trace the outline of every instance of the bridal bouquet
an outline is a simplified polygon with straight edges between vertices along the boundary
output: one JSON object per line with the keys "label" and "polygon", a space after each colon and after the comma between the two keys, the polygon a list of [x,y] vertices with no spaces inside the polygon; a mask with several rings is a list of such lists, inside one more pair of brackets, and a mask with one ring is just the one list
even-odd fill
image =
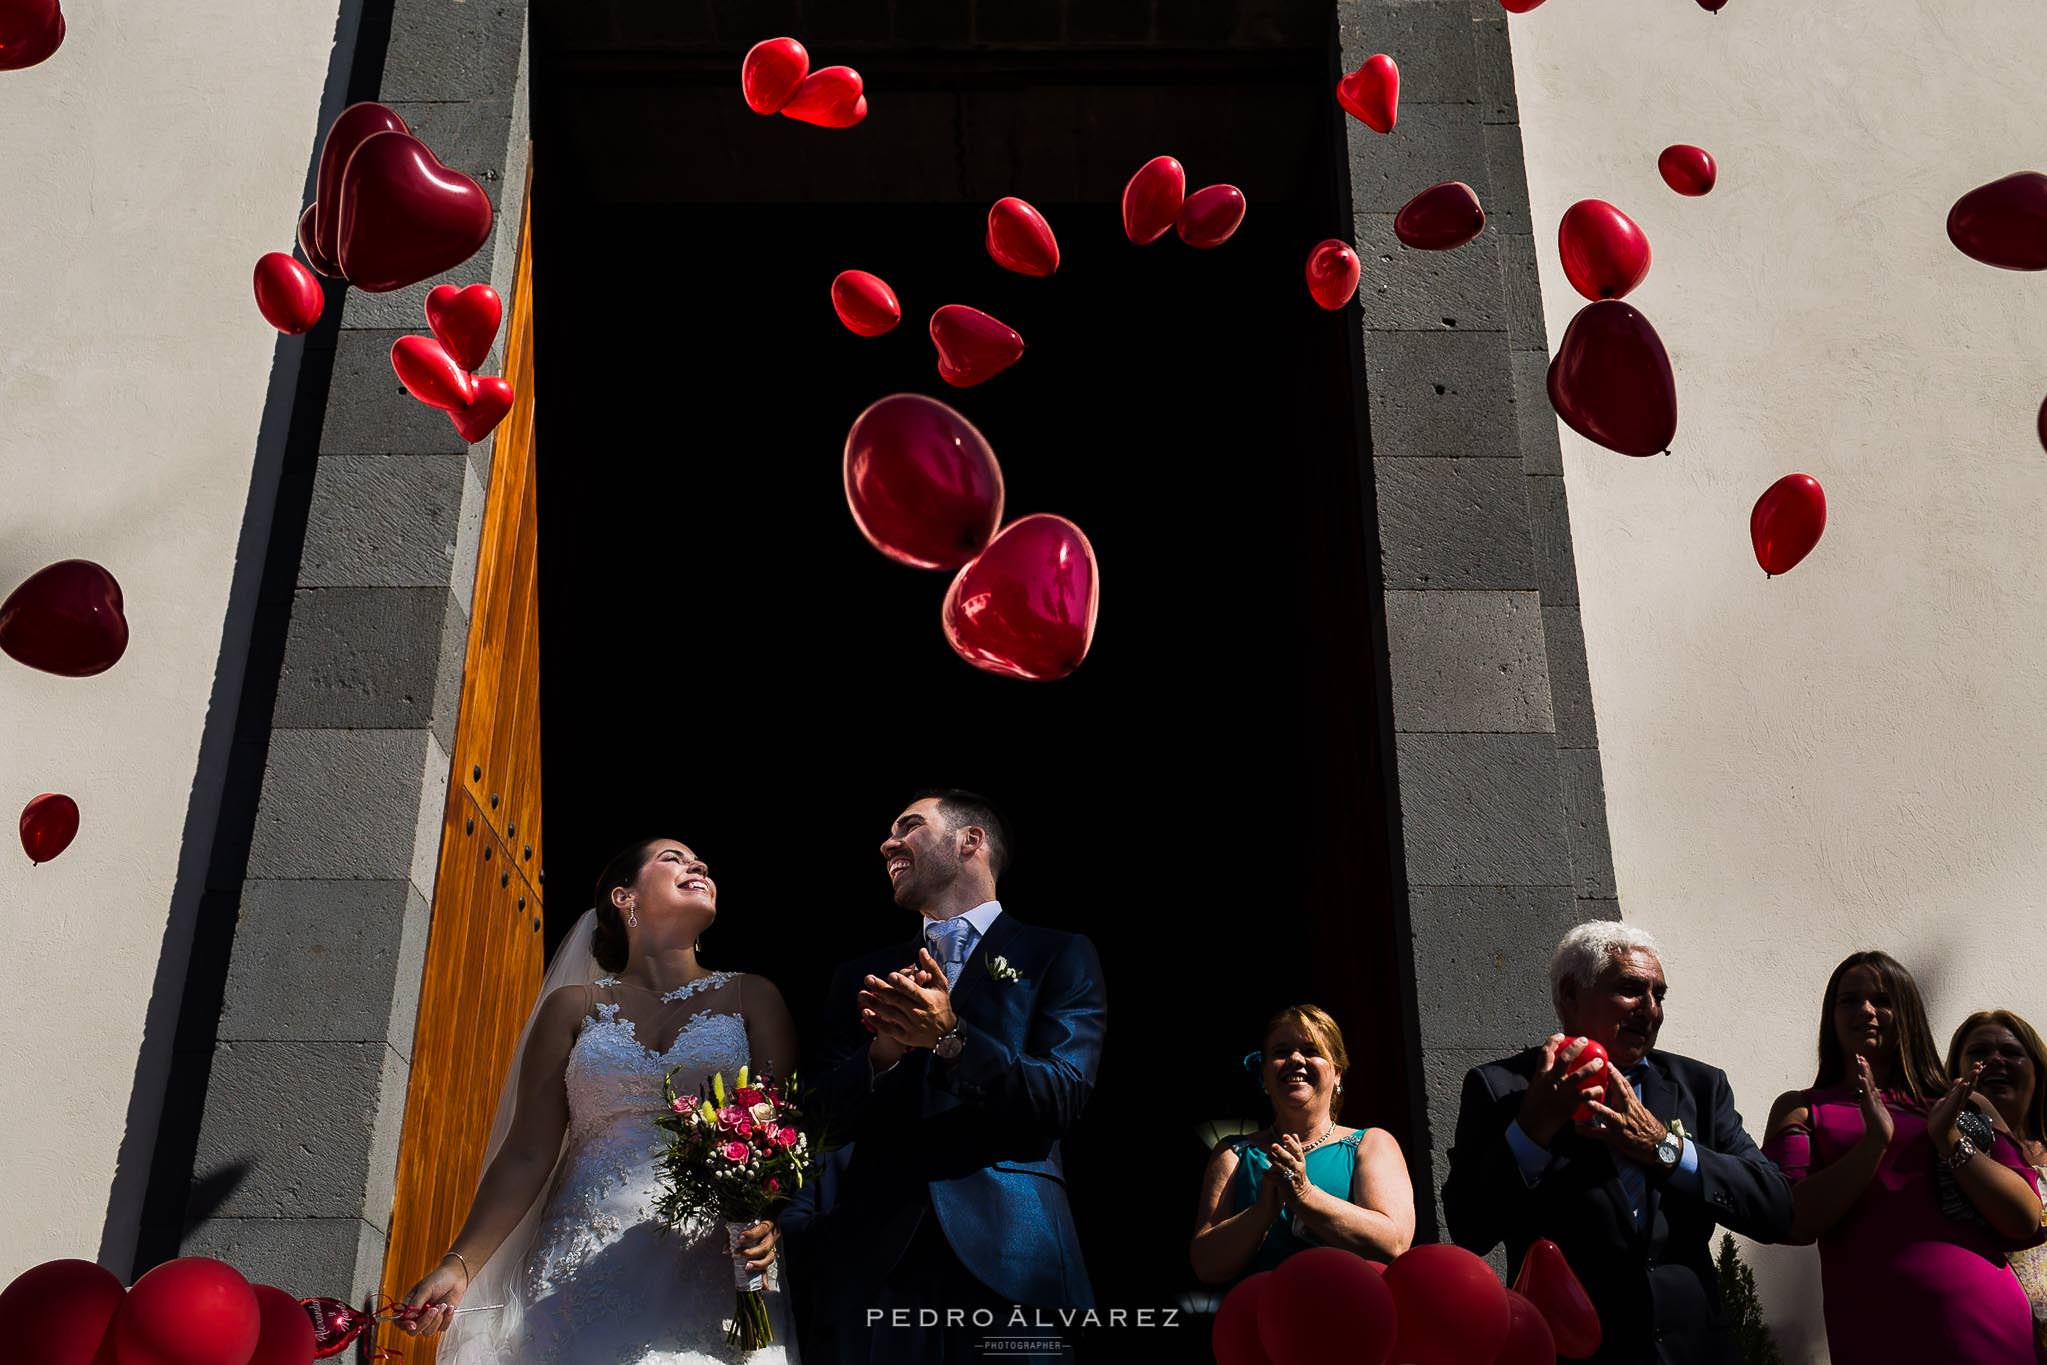
{"label": "bridal bouquet", "polygon": [[672,1074],[663,1080],[668,1109],[654,1121],[667,1137],[661,1157],[657,1212],[667,1228],[702,1222],[722,1222],[734,1263],[737,1303],[727,1342],[750,1352],[772,1342],[773,1334],[764,1296],[766,1276],[748,1273],[736,1248],[745,1228],[768,1217],[800,1189],[812,1161],[808,1141],[800,1129],[801,1113],[795,1103],[795,1078],[780,1086],[766,1073],[752,1079],[743,1067],[730,1091],[722,1073],[713,1074],[696,1093],[676,1094]]}

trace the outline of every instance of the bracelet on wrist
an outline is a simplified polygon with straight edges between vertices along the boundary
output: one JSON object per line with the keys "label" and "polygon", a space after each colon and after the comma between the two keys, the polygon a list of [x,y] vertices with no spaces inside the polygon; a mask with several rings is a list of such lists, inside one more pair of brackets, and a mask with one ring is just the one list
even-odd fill
{"label": "bracelet on wrist", "polygon": [[465,1287],[472,1282],[474,1277],[466,1258],[458,1251],[450,1249],[442,1259],[443,1264],[448,1259],[455,1259],[460,1263],[464,1274]]}

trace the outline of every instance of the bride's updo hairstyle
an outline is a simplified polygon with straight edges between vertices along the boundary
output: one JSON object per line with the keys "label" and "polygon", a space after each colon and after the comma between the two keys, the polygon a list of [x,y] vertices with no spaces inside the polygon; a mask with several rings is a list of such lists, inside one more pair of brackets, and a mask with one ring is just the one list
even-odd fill
{"label": "bride's updo hairstyle", "polygon": [[595,884],[592,903],[596,919],[591,951],[599,966],[612,974],[623,970],[628,960],[628,939],[623,917],[612,900],[612,892],[620,887],[631,888],[648,861],[649,850],[662,840],[657,837],[639,840],[623,848],[608,861]]}

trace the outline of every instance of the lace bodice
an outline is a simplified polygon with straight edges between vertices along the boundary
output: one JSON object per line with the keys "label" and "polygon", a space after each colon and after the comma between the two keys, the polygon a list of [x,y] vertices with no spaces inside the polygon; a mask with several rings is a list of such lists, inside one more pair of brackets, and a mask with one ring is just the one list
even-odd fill
{"label": "lace bodice", "polygon": [[[615,1129],[632,1141],[654,1142],[658,1136],[651,1123],[663,1106],[662,1077],[672,1072],[677,1093],[693,1091],[713,1072],[724,1072],[729,1082],[750,1059],[744,1018],[736,1013],[704,1010],[688,1017],[665,1053],[658,1053],[641,1042],[632,1019],[622,1018],[617,1002],[598,1003],[572,1047],[565,1074],[569,1102],[571,1147],[580,1147]],[[732,974],[721,973],[695,980],[660,998],[666,1004],[725,985]],[[609,977],[599,986],[615,984]]]}

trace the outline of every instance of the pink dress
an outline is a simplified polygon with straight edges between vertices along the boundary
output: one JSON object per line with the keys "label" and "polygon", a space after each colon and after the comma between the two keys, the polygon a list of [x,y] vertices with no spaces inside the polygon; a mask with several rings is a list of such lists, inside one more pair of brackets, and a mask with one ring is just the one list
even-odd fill
{"label": "pink dress", "polygon": [[[1836,1365],[1940,1361],[1968,1365],[2036,1365],[2029,1300],[2005,1259],[2013,1248],[1985,1226],[1951,1220],[1940,1212],[1933,1170],[1935,1155],[1923,1115],[1890,1104],[1896,1132],[1874,1178],[1849,1213],[1818,1239],[1830,1355]],[[1864,1119],[1847,1086],[1808,1090],[1810,1137],[1796,1129],[1778,1135],[1764,1149],[1794,1183],[1845,1155],[1864,1136]],[[2008,1138],[1999,1135],[1991,1151],[1975,1160],[1992,1159],[2024,1175],[2037,1188],[2037,1177]]]}

